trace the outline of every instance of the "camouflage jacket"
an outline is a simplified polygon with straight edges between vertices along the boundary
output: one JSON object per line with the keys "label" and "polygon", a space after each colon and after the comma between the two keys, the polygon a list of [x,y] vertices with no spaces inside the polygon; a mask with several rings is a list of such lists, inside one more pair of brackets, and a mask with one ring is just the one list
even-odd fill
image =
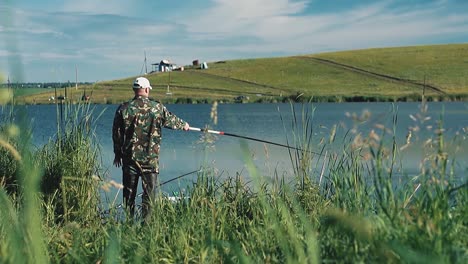
{"label": "camouflage jacket", "polygon": [[114,146],[114,152],[116,156],[122,158],[124,163],[132,160],[145,167],[149,166],[159,172],[159,155],[162,132],[163,127],[174,129],[181,129],[186,125],[184,121],[168,111],[164,105],[146,97],[138,96],[133,99],[120,105],[117,110],[114,118],[112,135]]}

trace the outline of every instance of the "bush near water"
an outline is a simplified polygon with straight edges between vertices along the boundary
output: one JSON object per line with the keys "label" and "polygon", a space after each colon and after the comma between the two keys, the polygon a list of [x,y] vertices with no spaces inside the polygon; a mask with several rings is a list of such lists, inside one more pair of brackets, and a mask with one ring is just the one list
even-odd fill
{"label": "bush near water", "polygon": [[31,147],[27,117],[15,112],[2,123],[0,133],[1,168],[0,209],[0,263],[317,263],[321,262],[356,263],[466,263],[468,259],[468,189],[466,185],[466,175],[453,175],[456,156],[446,144],[451,140],[466,140],[467,131],[462,131],[461,138],[444,139],[442,119],[424,149],[425,154],[420,173],[409,181],[398,181],[395,170],[398,166],[399,156],[406,146],[399,146],[391,139],[393,127],[383,127],[364,137],[356,126],[342,139],[335,138],[331,133],[329,141],[339,140],[345,143],[343,149],[336,153],[322,152],[324,162],[320,166],[312,159],[319,147],[310,145],[313,113],[308,104],[304,105],[301,124],[292,124],[295,136],[292,141],[300,150],[290,152],[290,159],[294,166],[293,180],[280,177],[282,171],[276,171],[274,175],[260,175],[253,164],[248,148],[244,145],[244,159],[253,182],[248,184],[240,172],[237,177],[223,179],[216,176],[215,168],[208,168],[198,175],[197,183],[188,188],[179,202],[172,202],[161,196],[155,201],[153,213],[145,223],[127,219],[112,209],[104,218],[100,213],[105,207],[97,194],[99,187],[106,189],[120,186],[100,177],[99,156],[93,137],[93,124],[88,103],[69,111],[65,122],[59,124],[57,134],[44,146],[37,149]]}

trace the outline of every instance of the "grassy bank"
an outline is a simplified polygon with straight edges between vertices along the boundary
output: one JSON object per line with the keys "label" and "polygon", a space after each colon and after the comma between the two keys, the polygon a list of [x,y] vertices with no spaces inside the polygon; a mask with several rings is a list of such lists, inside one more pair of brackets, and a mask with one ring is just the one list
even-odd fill
{"label": "grassy bank", "polygon": [[[343,142],[343,148],[336,152],[320,152],[323,146],[312,146],[313,105],[305,104],[302,113],[291,126],[295,136],[289,142],[302,150],[289,151],[289,158],[294,166],[294,175],[290,178],[282,178],[280,168],[272,175],[262,175],[256,170],[246,145],[242,157],[248,169],[231,178],[221,178],[209,167],[200,172],[196,183],[189,186],[179,202],[172,202],[161,196],[154,203],[155,209],[146,222],[123,219],[117,210],[112,210],[102,218],[99,212],[108,206],[99,201],[96,188],[121,188],[119,184],[100,177],[99,166],[92,136],[92,121],[88,117],[89,105],[84,105],[69,115],[71,124],[62,127],[47,145],[36,150],[28,146],[28,122],[14,122],[6,116],[0,131],[1,150],[0,168],[10,168],[15,171],[2,171],[3,186],[0,190],[0,262],[5,263],[224,263],[307,263],[329,262],[350,263],[463,263],[468,261],[468,220],[466,175],[454,175],[457,154],[445,144],[450,140],[466,140],[466,131],[461,131],[457,139],[444,138],[442,117],[427,138],[416,140],[419,129],[428,129],[427,110],[423,105],[416,121],[413,138],[408,140],[405,145],[398,145],[393,138],[397,114],[384,126],[378,126],[369,134],[362,134],[359,124],[366,121],[360,119],[344,138],[336,138],[331,134],[327,142]],[[401,162],[406,148],[413,144],[421,144],[424,153],[420,171],[409,179]],[[314,162],[314,152],[321,153],[321,163]],[[29,120],[17,114],[17,120]]]}
{"label": "grassy bank", "polygon": [[[321,102],[326,101],[406,101],[417,100],[423,93],[433,100],[468,100],[467,62],[468,44],[423,46],[361,50],[277,58],[252,59],[211,62],[208,70],[202,70],[187,66],[185,71],[179,71],[160,73],[153,73],[146,75],[154,87],[152,94],[158,99],[167,103],[210,103],[214,100],[228,102],[281,102],[296,98],[300,95],[300,100]],[[99,82],[94,85],[69,89],[69,100],[79,102],[84,94],[90,95],[94,103],[119,103],[132,97],[131,85],[136,75],[125,79]],[[55,95],[51,90],[40,94],[19,96],[16,101],[26,103],[50,103],[49,98]],[[437,87],[439,92],[424,87],[424,85]],[[340,66],[333,63],[361,69],[357,70]],[[243,100],[236,100],[238,96],[243,96]],[[327,60],[332,63],[327,63],[317,59]],[[64,94],[65,90],[60,90],[58,94]]]}

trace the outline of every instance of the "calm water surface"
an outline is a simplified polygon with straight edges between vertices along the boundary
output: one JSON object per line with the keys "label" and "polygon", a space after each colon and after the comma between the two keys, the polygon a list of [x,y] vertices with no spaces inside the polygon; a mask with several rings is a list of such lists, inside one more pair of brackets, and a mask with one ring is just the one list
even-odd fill
{"label": "calm water surface", "polygon": [[[435,136],[434,130],[438,125],[438,120],[442,117],[448,144],[452,152],[457,152],[456,170],[466,175],[468,156],[468,104],[461,102],[429,103],[427,114],[420,118],[420,103],[398,103],[394,105],[390,103],[318,103],[310,105],[294,104],[296,123],[301,124],[302,114],[307,108],[310,114],[314,107],[311,128],[313,139],[314,151],[319,152],[324,145],[320,142],[328,142],[334,126],[336,125],[336,139],[333,144],[326,145],[325,150],[338,151],[348,144],[343,142],[346,136],[348,142],[355,137],[354,127],[366,137],[372,129],[380,134],[380,125],[392,129],[393,113],[397,112],[396,128],[397,142],[403,147],[410,127],[419,127],[419,132],[411,134],[413,145],[401,152],[400,158],[404,169],[403,174],[417,174],[420,162],[424,157],[422,150],[423,142]],[[217,136],[216,141],[210,149],[200,142],[202,133],[196,132],[176,131],[164,129],[160,163],[161,167],[160,180],[162,182],[199,168],[205,164],[216,167],[222,177],[235,176],[239,171],[246,176],[245,159],[250,157],[259,170],[266,177],[272,177],[275,171],[280,175],[289,176],[293,173],[288,150],[285,148],[252,141],[246,141],[250,151],[248,156],[242,154],[241,139],[225,136]],[[211,105],[166,105],[169,110],[190,123],[191,127],[204,127],[209,124],[211,129],[286,144],[294,138],[294,134],[302,131],[293,131],[293,112],[291,104],[220,104],[217,108],[217,125],[210,119]],[[112,166],[113,155],[111,134],[112,122],[117,105],[93,105],[95,115],[103,114],[96,120],[97,143],[102,150],[103,173],[106,177],[121,182],[121,170]],[[44,144],[56,133],[57,109],[55,105],[26,106],[32,120],[34,145],[40,146]],[[196,175],[192,175],[164,186],[164,191],[170,191],[190,184]],[[359,117],[369,115],[363,121],[352,116]],[[450,140],[456,136],[456,141]],[[320,163],[319,157],[315,162]]]}

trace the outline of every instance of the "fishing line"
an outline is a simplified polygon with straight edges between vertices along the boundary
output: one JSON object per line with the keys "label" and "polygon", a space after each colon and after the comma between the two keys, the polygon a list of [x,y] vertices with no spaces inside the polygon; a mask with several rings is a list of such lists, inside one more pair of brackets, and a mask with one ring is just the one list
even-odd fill
{"label": "fishing line", "polygon": [[221,131],[212,130],[203,128],[189,127],[189,130],[194,131],[209,133],[213,134],[222,135],[240,138],[246,139],[250,140],[264,143],[283,147],[290,149],[306,152],[312,153],[321,156],[323,156],[323,154],[311,151],[304,150],[300,148],[298,148],[291,146],[274,142],[269,141],[255,138],[246,136],[239,135]]}
{"label": "fishing line", "polygon": [[[203,170],[204,169],[199,169],[181,175],[161,183],[154,188],[157,189],[166,184],[176,180],[187,176],[192,174],[202,172]],[[123,207],[123,203],[121,203],[114,207],[114,208],[101,211],[101,215],[109,214],[111,210],[119,209]],[[135,197],[141,197],[143,194],[144,193],[140,193]]]}

